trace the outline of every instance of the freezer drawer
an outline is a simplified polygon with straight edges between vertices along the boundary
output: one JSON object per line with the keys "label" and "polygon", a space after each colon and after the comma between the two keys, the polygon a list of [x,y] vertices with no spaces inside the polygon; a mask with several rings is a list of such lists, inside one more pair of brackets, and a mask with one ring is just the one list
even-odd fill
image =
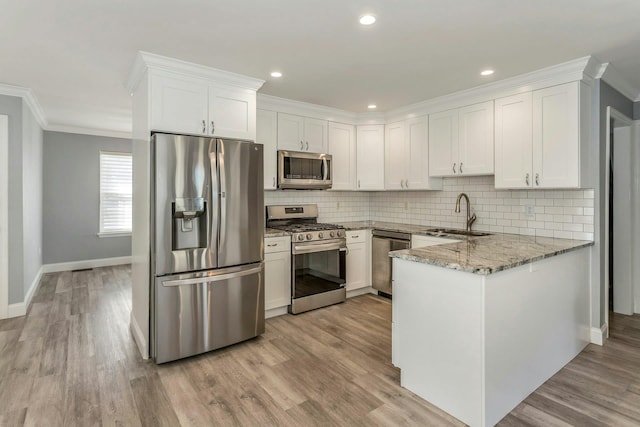
{"label": "freezer drawer", "polygon": [[194,355],[234,344],[263,334],[265,329],[264,306],[264,262],[245,266],[214,270],[191,274],[157,277],[155,283],[153,319],[154,331],[153,352],[156,363],[162,363]]}

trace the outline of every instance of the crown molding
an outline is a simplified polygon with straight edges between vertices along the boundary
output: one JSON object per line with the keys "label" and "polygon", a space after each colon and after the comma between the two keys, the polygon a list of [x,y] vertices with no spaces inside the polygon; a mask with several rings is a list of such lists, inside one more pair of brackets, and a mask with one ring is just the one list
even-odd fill
{"label": "crown molding", "polygon": [[0,83],[0,95],[13,96],[22,98],[29,108],[36,119],[41,128],[47,128],[48,122],[43,110],[32,89],[24,87]]}
{"label": "crown molding", "polygon": [[78,134],[95,136],[116,138],[125,139],[132,139],[132,135],[131,132],[117,131],[105,129],[101,129],[87,128],[75,126],[61,125],[49,125],[44,129],[45,131]]}
{"label": "crown molding", "polygon": [[205,66],[177,59],[167,57],[143,51],[138,51],[125,86],[131,94],[135,91],[143,75],[149,70],[156,70],[180,74],[186,76],[203,78],[226,84],[256,91],[261,88],[265,81],[263,80]]}
{"label": "crown molding", "polygon": [[603,63],[594,78],[600,78],[627,98],[634,102],[640,101],[640,90],[631,84],[613,67],[611,63]]}
{"label": "crown molding", "polygon": [[580,80],[584,80],[589,83],[595,78],[588,73],[595,73],[600,68],[596,59],[589,56],[581,58],[501,80],[416,103],[387,112],[386,117],[387,122],[397,121],[482,102],[507,96]]}
{"label": "crown molding", "polygon": [[335,122],[353,124],[358,122],[359,114],[330,107],[299,101],[258,93],[256,102],[259,109],[268,110],[291,114],[300,115],[313,118]]}

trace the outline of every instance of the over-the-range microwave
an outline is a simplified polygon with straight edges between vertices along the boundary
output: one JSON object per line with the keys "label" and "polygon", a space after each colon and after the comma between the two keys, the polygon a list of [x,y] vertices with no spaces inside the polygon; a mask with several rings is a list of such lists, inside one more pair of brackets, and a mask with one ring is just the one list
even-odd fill
{"label": "over-the-range microwave", "polygon": [[332,158],[331,154],[326,154],[278,150],[278,189],[330,189],[332,185],[332,174],[331,170]]}

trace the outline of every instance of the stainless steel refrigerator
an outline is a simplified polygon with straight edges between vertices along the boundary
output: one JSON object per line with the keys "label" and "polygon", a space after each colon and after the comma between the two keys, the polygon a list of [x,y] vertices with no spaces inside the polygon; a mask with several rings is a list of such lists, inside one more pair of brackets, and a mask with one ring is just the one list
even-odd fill
{"label": "stainless steel refrigerator", "polygon": [[155,133],[151,140],[152,175],[150,232],[152,269],[151,300],[151,352],[156,363],[162,363],[224,347],[264,333],[264,281],[263,244],[264,224],[263,175],[263,145],[245,141]]}

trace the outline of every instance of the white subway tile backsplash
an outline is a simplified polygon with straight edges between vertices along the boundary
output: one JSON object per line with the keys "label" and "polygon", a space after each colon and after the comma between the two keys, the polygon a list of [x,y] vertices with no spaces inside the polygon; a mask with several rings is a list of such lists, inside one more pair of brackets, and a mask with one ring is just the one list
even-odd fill
{"label": "white subway tile backsplash", "polygon": [[[594,191],[589,189],[554,191],[536,190],[494,190],[494,180],[492,176],[476,177],[444,178],[443,191],[348,192],[336,191],[265,191],[265,204],[317,203],[319,208],[319,220],[325,222],[337,222],[366,220],[396,222],[438,227],[466,228],[466,207],[463,201],[460,214],[454,212],[457,195],[462,192],[468,193],[471,203],[471,210],[479,217],[473,228],[477,230],[576,239],[593,240]],[[535,217],[525,215],[525,206],[533,206]]]}

